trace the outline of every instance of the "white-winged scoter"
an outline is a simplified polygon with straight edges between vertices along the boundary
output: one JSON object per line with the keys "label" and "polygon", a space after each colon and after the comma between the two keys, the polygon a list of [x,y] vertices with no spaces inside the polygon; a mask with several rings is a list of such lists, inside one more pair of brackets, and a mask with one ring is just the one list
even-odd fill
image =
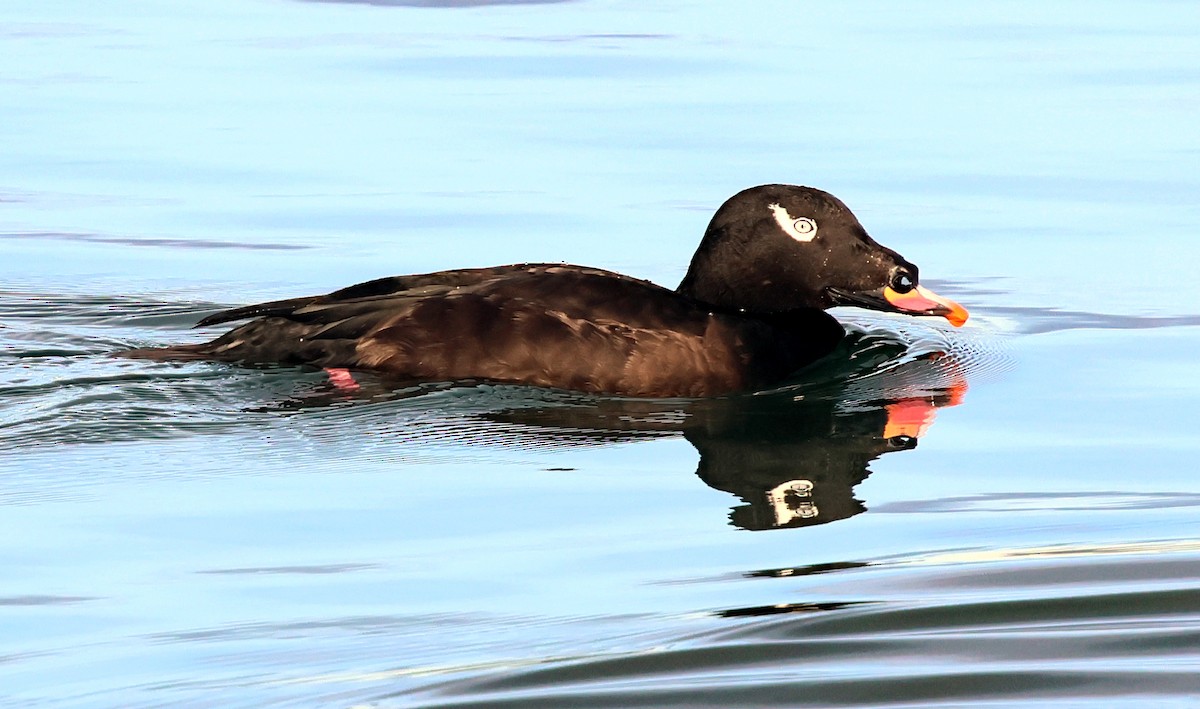
{"label": "white-winged scoter", "polygon": [[400,381],[494,381],[643,397],[706,397],[770,386],[832,351],[845,333],[840,324],[823,310],[840,304],[915,315],[940,315],[959,326],[968,318],[964,308],[920,286],[917,267],[870,237],[850,210],[838,198],[812,187],[765,185],[744,190],[727,200],[714,215],[679,287],[674,290],[606,270],[560,264],[522,264],[380,278],[323,295],[269,302],[227,310],[202,319],[197,327],[253,318],[210,342],[127,352],[126,356],[165,360],[194,359],[315,366],[330,369],[371,370]]}

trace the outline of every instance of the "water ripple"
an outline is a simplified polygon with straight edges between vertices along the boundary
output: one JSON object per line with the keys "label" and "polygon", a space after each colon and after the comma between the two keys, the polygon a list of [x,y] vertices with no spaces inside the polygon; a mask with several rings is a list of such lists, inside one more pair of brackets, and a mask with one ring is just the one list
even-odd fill
{"label": "water ripple", "polygon": [[[889,592],[895,577],[863,577],[854,586],[860,595],[876,595],[876,602],[794,602],[718,612],[734,627],[718,628],[667,645],[647,646],[625,652],[478,672],[419,689],[379,697],[385,705],[402,698],[407,706],[440,707],[509,706],[701,706],[786,705],[790,706],[889,705],[993,701],[1032,706],[1055,700],[1076,701],[1104,698],[1106,706],[1129,697],[1131,704],[1187,695],[1197,687],[1191,669],[1200,657],[1200,557],[1193,551],[1168,558],[1143,557],[1133,566],[1113,560],[1095,569],[1097,592],[1052,583],[1089,560],[1057,558],[1038,578],[1028,577],[1019,589],[1005,588],[1004,597],[953,601],[938,592],[946,580],[939,574],[910,575],[908,594]],[[995,575],[962,565],[947,572],[960,578],[959,589]],[[1115,592],[1114,576],[1125,581],[1129,589]],[[774,583],[796,583],[781,575]]]}

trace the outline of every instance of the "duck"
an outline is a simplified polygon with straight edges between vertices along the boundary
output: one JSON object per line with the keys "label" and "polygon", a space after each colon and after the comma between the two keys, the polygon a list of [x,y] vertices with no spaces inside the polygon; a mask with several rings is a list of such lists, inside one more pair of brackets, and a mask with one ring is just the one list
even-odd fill
{"label": "duck", "polygon": [[921,286],[918,266],[873,240],[848,207],[832,194],[806,186],[769,184],[741,190],[716,210],[680,284],[674,289],[608,270],[557,263],[527,263],[378,278],[324,294],[272,301],[224,310],[200,319],[196,328],[249,320],[208,342],[126,351],[124,356],[159,360],[209,360],[255,365],[308,366],[325,369],[333,380],[353,384],[352,371],[367,371],[396,382],[505,383],[620,396],[660,398],[706,398],[775,386],[835,350],[846,330],[826,309],[847,305],[917,316],[941,316],[957,327],[968,320],[966,308]]}

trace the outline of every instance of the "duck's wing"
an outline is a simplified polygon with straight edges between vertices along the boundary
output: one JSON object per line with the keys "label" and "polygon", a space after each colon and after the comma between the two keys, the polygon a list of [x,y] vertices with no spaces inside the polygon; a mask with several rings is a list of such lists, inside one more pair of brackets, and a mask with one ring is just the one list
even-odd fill
{"label": "duck's wing", "polygon": [[198,321],[193,327],[197,328],[251,318],[276,316],[285,317],[296,309],[318,300],[322,296],[309,296],[261,303],[224,310],[205,317]]}
{"label": "duck's wing", "polygon": [[[459,269],[420,274],[385,277],[349,286],[324,295],[293,298],[248,305],[217,312],[198,321],[195,327],[203,327],[240,320],[262,317],[280,317],[289,319],[310,306],[328,306],[361,304],[360,309],[378,309],[386,304],[382,301],[398,297],[417,297],[443,294],[459,289],[484,286],[512,277],[533,276],[552,270],[569,270],[581,273],[602,274],[620,279],[633,280],[621,275],[600,270],[559,264],[515,264],[488,268]],[[318,309],[327,313],[330,307]],[[311,315],[314,311],[310,310],[305,313]]]}
{"label": "duck's wing", "polygon": [[[406,329],[427,328],[434,334],[457,339],[490,323],[481,311],[479,323],[453,328],[433,314],[461,310],[467,302],[486,303],[503,322],[545,312],[564,322],[618,325],[625,330],[650,329],[665,331],[696,328],[698,309],[689,300],[655,284],[604,270],[559,264],[522,264],[492,268],[463,270],[387,278],[356,285],[319,298],[299,302],[280,317],[312,327],[307,337],[314,339],[361,338],[382,327]],[[417,317],[418,308],[425,318]]]}
{"label": "duck's wing", "polygon": [[[188,347],[188,355],[235,361],[373,369],[406,379],[447,381],[474,378],[603,391],[651,391],[648,385],[630,385],[624,371],[631,360],[652,360],[659,364],[639,368],[641,378],[658,381],[657,368],[679,359],[687,365],[667,367],[686,375],[706,366],[703,352],[708,312],[691,301],[655,284],[602,270],[556,264],[525,264],[394,277],[359,284],[325,295],[252,305],[209,316],[206,324],[246,317],[254,318],[210,342]],[[670,391],[690,392],[691,382],[671,386]]]}

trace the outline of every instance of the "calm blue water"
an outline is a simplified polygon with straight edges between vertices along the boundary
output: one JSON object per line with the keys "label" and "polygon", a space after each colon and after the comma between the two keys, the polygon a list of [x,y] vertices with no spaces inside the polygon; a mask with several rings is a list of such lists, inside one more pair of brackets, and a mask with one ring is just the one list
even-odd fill
{"label": "calm blue water", "polygon": [[[17,0],[0,9],[0,558],[0,703],[6,706],[723,706],[816,705],[1191,706],[1200,692],[1199,302],[1195,291],[1200,183],[1200,23],[1191,3],[758,3],[265,1],[51,3]],[[339,392],[318,372],[112,359],[118,349],[205,339],[190,325],[216,308],[324,291],[382,275],[533,260],[594,264],[675,286],[713,210],[734,191],[767,181],[814,185],[842,197],[876,238],[921,266],[923,278],[973,311],[966,329],[841,311],[855,335],[836,362],[782,391],[715,402],[619,400],[491,386],[394,391],[368,378],[358,393]],[[903,431],[883,424],[898,408],[910,412]]]}

